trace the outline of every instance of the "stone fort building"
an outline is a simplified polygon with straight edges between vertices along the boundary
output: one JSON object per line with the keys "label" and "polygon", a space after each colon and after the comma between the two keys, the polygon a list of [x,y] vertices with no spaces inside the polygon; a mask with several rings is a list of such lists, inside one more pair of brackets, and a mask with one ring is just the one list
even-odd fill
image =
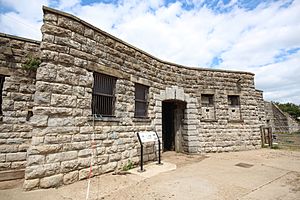
{"label": "stone fort building", "polygon": [[[25,178],[24,186],[25,190],[54,187],[65,184],[69,184],[88,177],[92,153],[94,153],[93,166],[93,176],[122,168],[129,161],[139,163],[139,145],[136,132],[155,130],[162,141],[162,151],[174,151],[192,154],[198,153],[235,151],[261,148],[260,126],[264,124],[265,116],[262,92],[254,88],[254,73],[186,67],[161,60],[103,31],[72,15],[44,7],[44,22],[41,28],[43,41],[36,41],[4,34],[0,35],[1,50],[0,55],[1,110],[0,133],[0,172],[13,172]],[[31,58],[39,58],[42,62],[36,71],[23,69],[22,64]],[[145,156],[146,160],[155,160],[157,152],[155,144],[150,144],[146,147]],[[91,142],[93,138],[95,142],[92,149]]]}

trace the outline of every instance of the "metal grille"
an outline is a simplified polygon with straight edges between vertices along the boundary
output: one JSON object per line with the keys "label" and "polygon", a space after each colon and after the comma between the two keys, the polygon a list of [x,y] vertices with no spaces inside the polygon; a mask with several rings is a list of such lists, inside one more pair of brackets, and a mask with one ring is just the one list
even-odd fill
{"label": "metal grille", "polygon": [[2,95],[3,85],[5,78],[3,75],[0,75],[0,115],[2,115],[3,114],[2,109]]}
{"label": "metal grille", "polygon": [[237,95],[229,95],[228,98],[228,105],[234,107],[239,106],[240,102],[239,104],[239,96]]}
{"label": "metal grille", "polygon": [[114,108],[115,96],[114,91],[115,93],[116,78],[111,76],[98,73],[94,72],[94,83],[92,101],[92,113],[95,114],[99,114],[103,116],[112,116],[114,112]]}
{"label": "metal grille", "polygon": [[135,84],[135,117],[147,117],[147,113],[148,101],[147,102],[148,96],[148,87],[140,84]]}
{"label": "metal grille", "polygon": [[203,107],[207,107],[212,106],[214,105],[213,98],[214,96],[211,94],[202,94],[201,97],[201,104]]}

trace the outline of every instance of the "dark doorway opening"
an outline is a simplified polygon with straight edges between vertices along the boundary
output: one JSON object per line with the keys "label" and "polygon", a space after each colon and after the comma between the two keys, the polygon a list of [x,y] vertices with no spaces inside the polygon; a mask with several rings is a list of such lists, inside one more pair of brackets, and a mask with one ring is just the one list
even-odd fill
{"label": "dark doorway opening", "polygon": [[181,101],[168,100],[162,102],[162,133],[163,147],[163,151],[171,151],[182,152],[182,143],[183,127],[184,111],[186,107],[186,103]]}

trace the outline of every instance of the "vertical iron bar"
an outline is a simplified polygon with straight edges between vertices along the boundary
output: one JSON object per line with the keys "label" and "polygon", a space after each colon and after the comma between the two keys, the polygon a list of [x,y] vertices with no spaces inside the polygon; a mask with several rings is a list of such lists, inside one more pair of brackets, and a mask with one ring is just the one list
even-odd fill
{"label": "vertical iron bar", "polygon": [[158,149],[159,153],[158,164],[162,164],[161,161],[161,143],[158,135],[157,132],[155,132],[158,140],[158,146],[159,144]]}

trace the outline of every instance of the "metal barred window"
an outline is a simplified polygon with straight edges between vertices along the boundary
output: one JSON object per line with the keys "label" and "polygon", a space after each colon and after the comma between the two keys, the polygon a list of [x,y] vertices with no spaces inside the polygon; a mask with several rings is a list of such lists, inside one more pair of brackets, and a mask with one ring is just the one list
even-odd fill
{"label": "metal barred window", "polygon": [[135,83],[135,117],[143,117],[143,118],[147,117],[148,99],[148,87],[140,84]]}
{"label": "metal barred window", "polygon": [[228,95],[228,105],[232,107],[238,107],[240,104],[239,96],[237,95]]}
{"label": "metal barred window", "polygon": [[94,72],[94,83],[92,99],[92,114],[98,114],[104,116],[113,116],[114,111],[115,95],[115,90],[116,82],[117,78],[111,76],[98,73]]}
{"label": "metal barred window", "polygon": [[2,108],[2,95],[3,85],[5,78],[3,75],[0,75],[0,115],[3,115]]}
{"label": "metal barred window", "polygon": [[204,107],[210,107],[214,106],[214,95],[212,94],[202,94],[201,97],[201,105]]}

